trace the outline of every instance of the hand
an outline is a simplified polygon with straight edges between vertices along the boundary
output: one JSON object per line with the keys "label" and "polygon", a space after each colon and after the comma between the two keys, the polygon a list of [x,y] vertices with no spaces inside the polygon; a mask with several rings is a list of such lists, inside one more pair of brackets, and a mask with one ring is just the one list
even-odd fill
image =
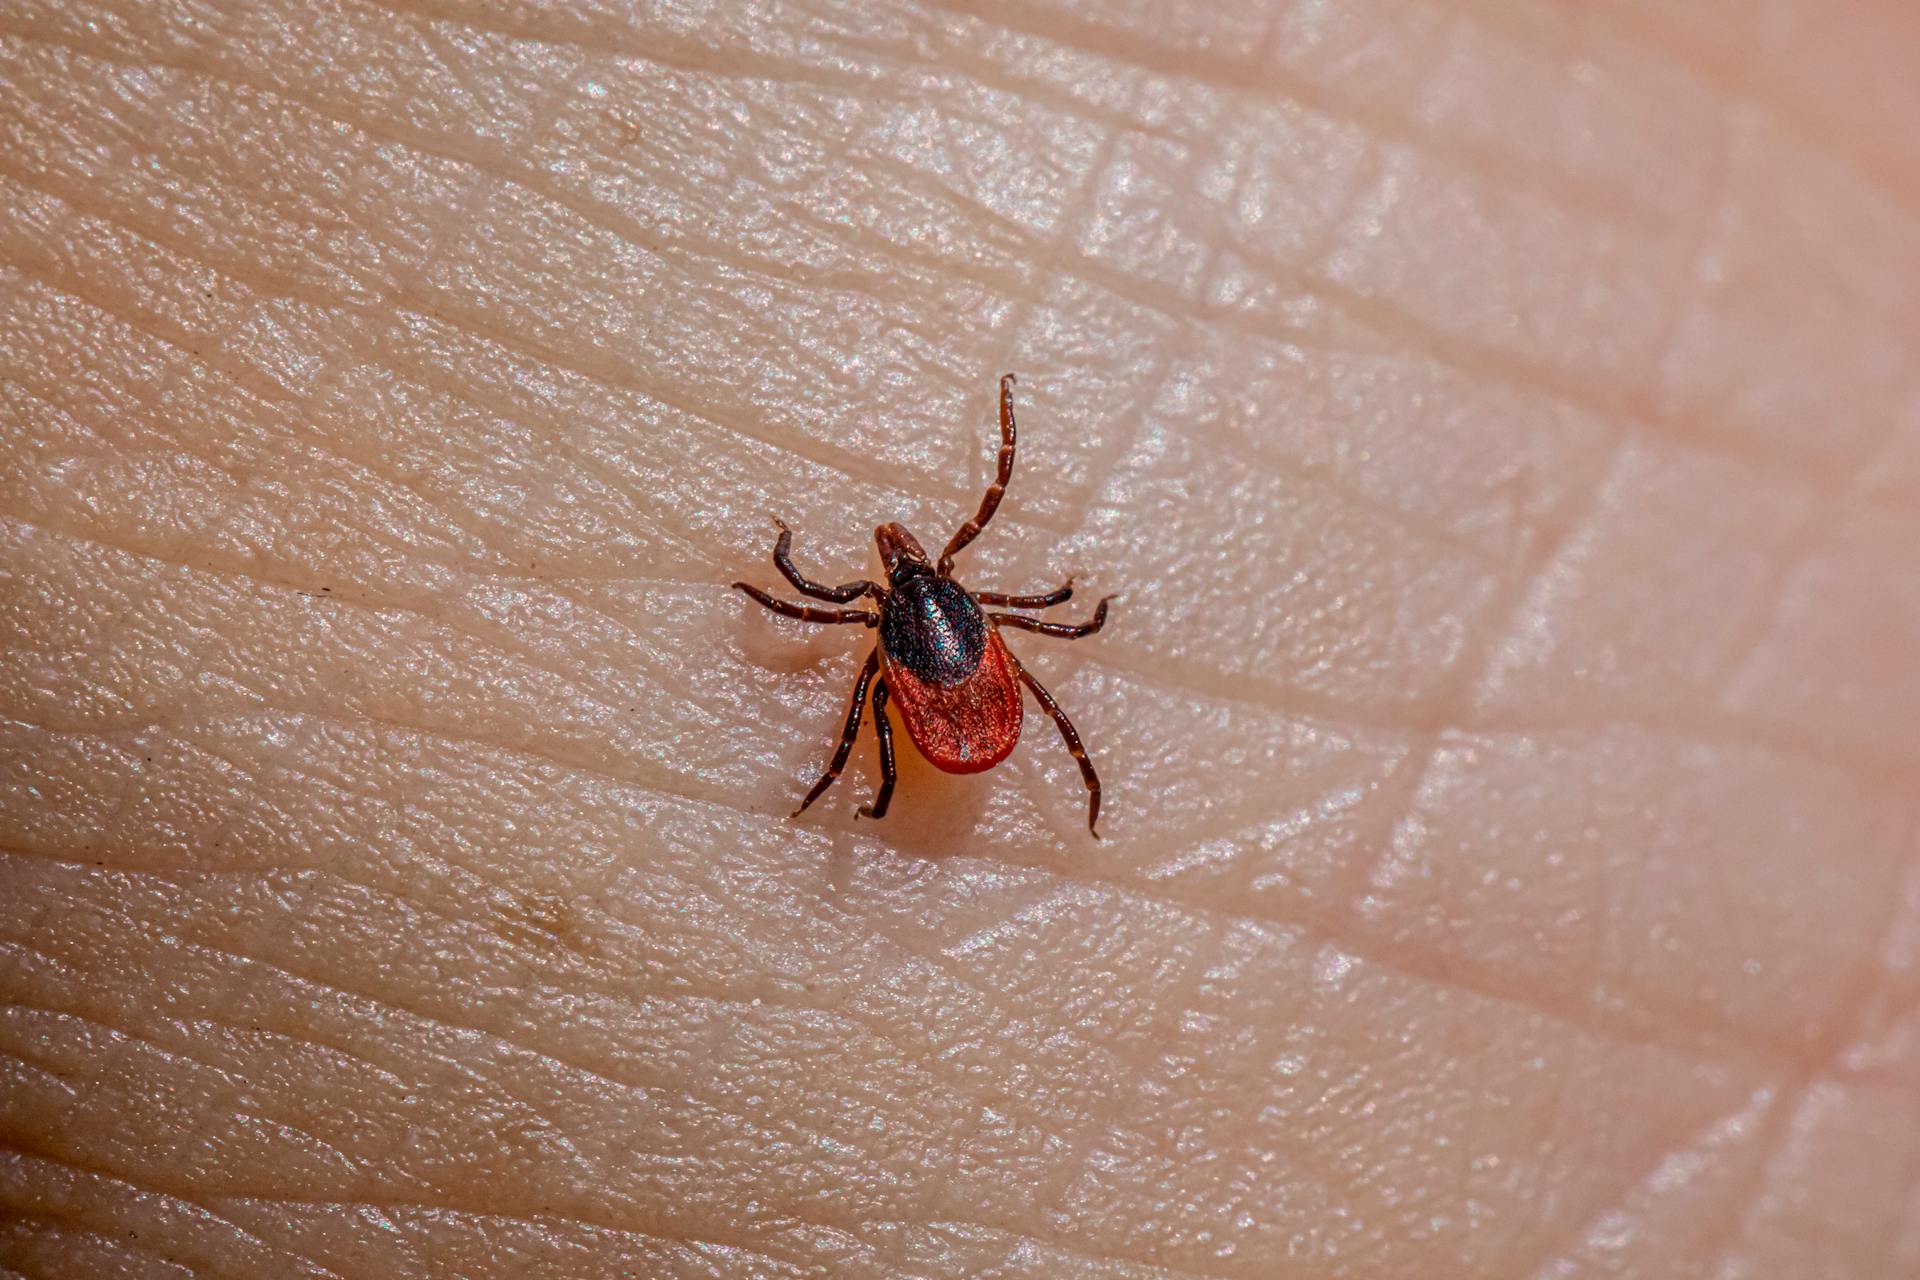
{"label": "hand", "polygon": [[[1,1268],[26,1275],[1269,1276],[1906,1275],[1918,1264],[1915,983],[1920,547],[1914,16],[1791,0],[1766,23],[1660,5],[1011,7],[1003,24],[948,10],[716,6],[698,22],[603,7],[47,3],[0,17],[0,692]],[[725,584],[771,579],[764,512],[786,513],[809,573],[838,582],[866,573],[870,528],[898,518],[938,542],[973,509],[992,465],[995,377],[1020,372],[1021,458],[1006,504],[961,569],[994,586],[1126,594],[1105,632],[1073,646],[1015,638],[1078,724],[1106,784],[1100,845],[1087,838],[1078,772],[1044,724],[993,774],[939,776],[907,752],[888,817],[855,822],[876,781],[871,744],[803,820],[785,818],[831,746],[861,649],[759,614]]]}

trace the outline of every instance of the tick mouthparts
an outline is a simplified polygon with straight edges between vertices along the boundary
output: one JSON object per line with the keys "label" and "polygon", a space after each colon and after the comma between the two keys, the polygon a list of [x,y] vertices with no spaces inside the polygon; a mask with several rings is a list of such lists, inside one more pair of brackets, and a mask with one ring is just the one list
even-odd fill
{"label": "tick mouthparts", "polygon": [[890,522],[876,527],[874,533],[876,544],[884,566],[890,578],[905,566],[927,565],[927,554],[911,532],[898,522]]}

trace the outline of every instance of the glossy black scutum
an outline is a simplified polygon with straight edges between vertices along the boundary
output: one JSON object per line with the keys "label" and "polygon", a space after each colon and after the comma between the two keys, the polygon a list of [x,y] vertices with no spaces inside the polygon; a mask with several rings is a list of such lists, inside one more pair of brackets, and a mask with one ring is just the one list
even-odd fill
{"label": "glossy black scutum", "polygon": [[898,581],[891,591],[882,616],[879,633],[889,659],[926,683],[948,687],[962,683],[978,669],[987,646],[986,622],[977,603],[962,587],[948,579],[921,572]]}

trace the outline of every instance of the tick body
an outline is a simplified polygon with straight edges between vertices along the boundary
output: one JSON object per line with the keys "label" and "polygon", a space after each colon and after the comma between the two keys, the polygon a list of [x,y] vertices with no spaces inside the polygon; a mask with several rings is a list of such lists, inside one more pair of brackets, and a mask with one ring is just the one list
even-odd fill
{"label": "tick body", "polygon": [[1090,622],[1074,625],[1047,622],[1024,613],[993,612],[983,605],[1019,610],[1041,610],[1071,598],[1071,582],[1051,592],[1024,595],[969,590],[952,576],[954,558],[989,524],[1011,477],[1017,442],[1011,390],[1016,379],[1009,373],[1000,382],[1001,443],[996,474],[975,515],[954,534],[937,562],[931,562],[914,536],[898,523],[879,525],[874,534],[887,579],[885,585],[862,579],[832,588],[805,579],[791,562],[791,531],[781,522],[773,554],[774,565],[797,591],[814,599],[841,605],[869,597],[875,608],[826,609],[782,600],[746,583],[733,584],[770,610],[804,622],[862,625],[879,633],[858,678],[842,735],[830,764],[794,812],[797,817],[837,779],[849,756],[871,695],[883,780],[872,804],[859,809],[863,816],[882,818],[888,809],[896,775],[887,705],[892,700],[914,745],[934,766],[953,773],[979,773],[1004,760],[1018,742],[1023,720],[1022,685],[1051,717],[1080,768],[1089,793],[1088,827],[1095,836],[1101,795],[1099,779],[1068,716],[1004,644],[1002,628],[1017,628],[1068,640],[1091,634],[1105,625],[1109,600],[1101,599]]}

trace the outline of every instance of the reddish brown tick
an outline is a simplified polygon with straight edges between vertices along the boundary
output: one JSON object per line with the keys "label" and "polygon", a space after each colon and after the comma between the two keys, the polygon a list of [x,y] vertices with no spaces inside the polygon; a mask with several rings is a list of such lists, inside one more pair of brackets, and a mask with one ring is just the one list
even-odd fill
{"label": "reddish brown tick", "polygon": [[990,522],[1010,481],[1015,457],[1016,431],[1012,400],[1013,374],[1000,379],[1000,447],[996,474],[974,517],[958,528],[935,565],[911,533],[898,523],[879,525],[874,535],[888,580],[885,585],[862,579],[832,588],[810,581],[797,570],[790,557],[792,533],[782,521],[772,555],[775,566],[800,594],[841,605],[867,595],[878,608],[826,609],[782,600],[746,583],[732,584],[775,613],[807,622],[861,625],[879,630],[878,644],[868,655],[855,684],[844,731],[829,765],[793,814],[797,817],[837,780],[858,735],[870,687],[883,779],[873,803],[858,812],[877,819],[886,814],[896,780],[891,727],[885,710],[891,696],[916,747],[936,768],[955,773],[980,772],[1004,760],[1018,741],[1024,712],[1019,684],[1023,682],[1055,722],[1090,791],[1089,829],[1094,835],[1102,793],[1097,775],[1066,712],[1003,644],[1000,630],[1011,627],[1070,640],[1091,634],[1105,625],[1110,597],[1100,600],[1090,621],[1076,625],[1053,623],[1015,613],[985,612],[982,605],[1037,611],[1068,600],[1072,581],[1049,593],[1030,595],[968,590],[952,577],[953,560]]}

